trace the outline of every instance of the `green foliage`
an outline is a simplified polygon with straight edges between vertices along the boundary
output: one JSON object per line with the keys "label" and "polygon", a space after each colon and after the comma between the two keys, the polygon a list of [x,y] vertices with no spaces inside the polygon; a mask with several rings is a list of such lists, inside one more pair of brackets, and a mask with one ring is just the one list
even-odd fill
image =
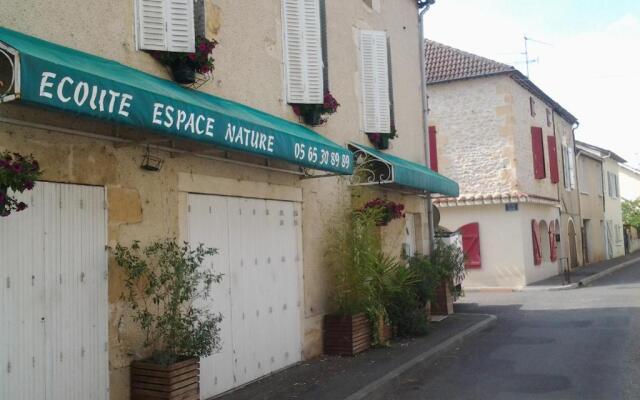
{"label": "green foliage", "polygon": [[640,229],[640,199],[639,199],[629,201],[625,200],[622,201],[622,208],[623,220],[624,224]]}
{"label": "green foliage", "polygon": [[[457,246],[453,244],[445,244],[442,240],[438,240],[431,256],[431,262],[442,280],[445,280],[450,283],[461,283],[465,276],[464,255],[462,250]],[[454,296],[455,300],[463,294],[455,290],[455,287],[451,287]]]}
{"label": "green foliage", "polygon": [[134,321],[138,323],[145,335],[144,346],[152,349],[152,360],[164,364],[170,364],[182,358],[195,357],[205,357],[220,349],[219,324],[222,320],[222,314],[213,314],[206,309],[195,305],[197,301],[209,298],[212,284],[221,282],[222,274],[215,274],[210,268],[201,266],[206,257],[218,253],[215,249],[205,247],[201,244],[193,250],[187,242],[180,246],[175,240],[166,239],[152,244],[142,249],[136,240],[129,248],[118,244],[115,250],[115,260],[125,273],[125,292],[121,297],[130,305]]}
{"label": "green foliage", "polygon": [[368,210],[364,212],[350,213],[336,220],[335,228],[329,235],[330,242],[329,246],[328,259],[333,269],[334,281],[334,288],[333,299],[337,308],[337,312],[342,315],[352,315],[370,310],[375,307],[375,298],[373,280],[371,276],[371,265],[375,263],[380,250],[380,239],[376,230],[376,224],[380,217],[377,210]]}

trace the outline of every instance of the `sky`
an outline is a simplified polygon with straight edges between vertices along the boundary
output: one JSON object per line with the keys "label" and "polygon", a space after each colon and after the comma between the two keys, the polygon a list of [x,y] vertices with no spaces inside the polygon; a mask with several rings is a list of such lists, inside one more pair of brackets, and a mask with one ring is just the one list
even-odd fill
{"label": "sky", "polygon": [[536,61],[529,65],[530,79],[540,87],[553,99],[579,119],[580,125],[576,132],[577,139],[614,151],[636,167],[640,167],[640,128],[637,123],[637,116],[640,112],[640,0],[437,0],[425,16],[425,34],[428,38],[447,45],[511,65],[526,73],[524,50],[524,36],[534,39],[528,43],[530,59]]}

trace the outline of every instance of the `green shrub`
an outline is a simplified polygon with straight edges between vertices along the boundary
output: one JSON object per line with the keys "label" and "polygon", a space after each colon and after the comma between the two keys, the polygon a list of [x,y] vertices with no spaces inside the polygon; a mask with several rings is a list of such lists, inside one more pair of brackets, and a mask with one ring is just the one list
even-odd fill
{"label": "green shrub", "polygon": [[115,250],[115,260],[125,273],[125,292],[122,297],[130,306],[134,322],[138,323],[145,335],[144,347],[152,349],[152,361],[162,364],[170,364],[184,358],[209,356],[220,348],[219,330],[222,315],[209,312],[206,308],[197,306],[196,302],[209,297],[211,286],[221,281],[223,274],[215,274],[209,267],[201,267],[205,257],[217,254],[215,249],[205,247],[201,244],[193,250],[187,242],[182,245],[177,244],[175,240],[163,240],[142,248],[136,240],[129,248],[118,244]]}

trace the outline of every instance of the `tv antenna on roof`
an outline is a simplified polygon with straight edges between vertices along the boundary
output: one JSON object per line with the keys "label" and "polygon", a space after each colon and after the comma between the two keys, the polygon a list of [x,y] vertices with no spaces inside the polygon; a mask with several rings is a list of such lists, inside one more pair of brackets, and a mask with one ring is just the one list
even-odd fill
{"label": "tv antenna on roof", "polygon": [[524,35],[525,49],[524,53],[521,53],[525,56],[526,74],[527,78],[529,78],[530,73],[529,69],[529,65],[535,63],[539,62],[539,56],[534,59],[530,59],[529,56],[528,47],[528,43],[529,41],[545,45],[552,46],[550,43],[545,42],[534,39]]}

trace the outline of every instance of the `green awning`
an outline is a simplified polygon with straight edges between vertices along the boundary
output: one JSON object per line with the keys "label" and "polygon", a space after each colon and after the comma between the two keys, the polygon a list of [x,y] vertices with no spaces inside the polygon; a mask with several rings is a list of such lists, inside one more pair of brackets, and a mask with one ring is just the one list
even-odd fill
{"label": "green awning", "polygon": [[341,174],[350,174],[353,170],[352,153],[345,148],[300,125],[235,102],[190,89],[118,63],[0,27],[0,46],[14,54],[14,95],[5,97],[4,101],[14,98],[24,102],[151,130],[163,134],[208,143],[225,148],[283,160],[305,167]]}
{"label": "green awning", "polygon": [[456,182],[420,164],[406,160],[370,147],[350,142],[349,147],[356,155],[356,174],[361,174],[359,184],[372,185],[378,184],[396,186],[400,188],[407,188],[415,191],[427,193],[435,193],[453,197],[459,197],[459,187]]}

